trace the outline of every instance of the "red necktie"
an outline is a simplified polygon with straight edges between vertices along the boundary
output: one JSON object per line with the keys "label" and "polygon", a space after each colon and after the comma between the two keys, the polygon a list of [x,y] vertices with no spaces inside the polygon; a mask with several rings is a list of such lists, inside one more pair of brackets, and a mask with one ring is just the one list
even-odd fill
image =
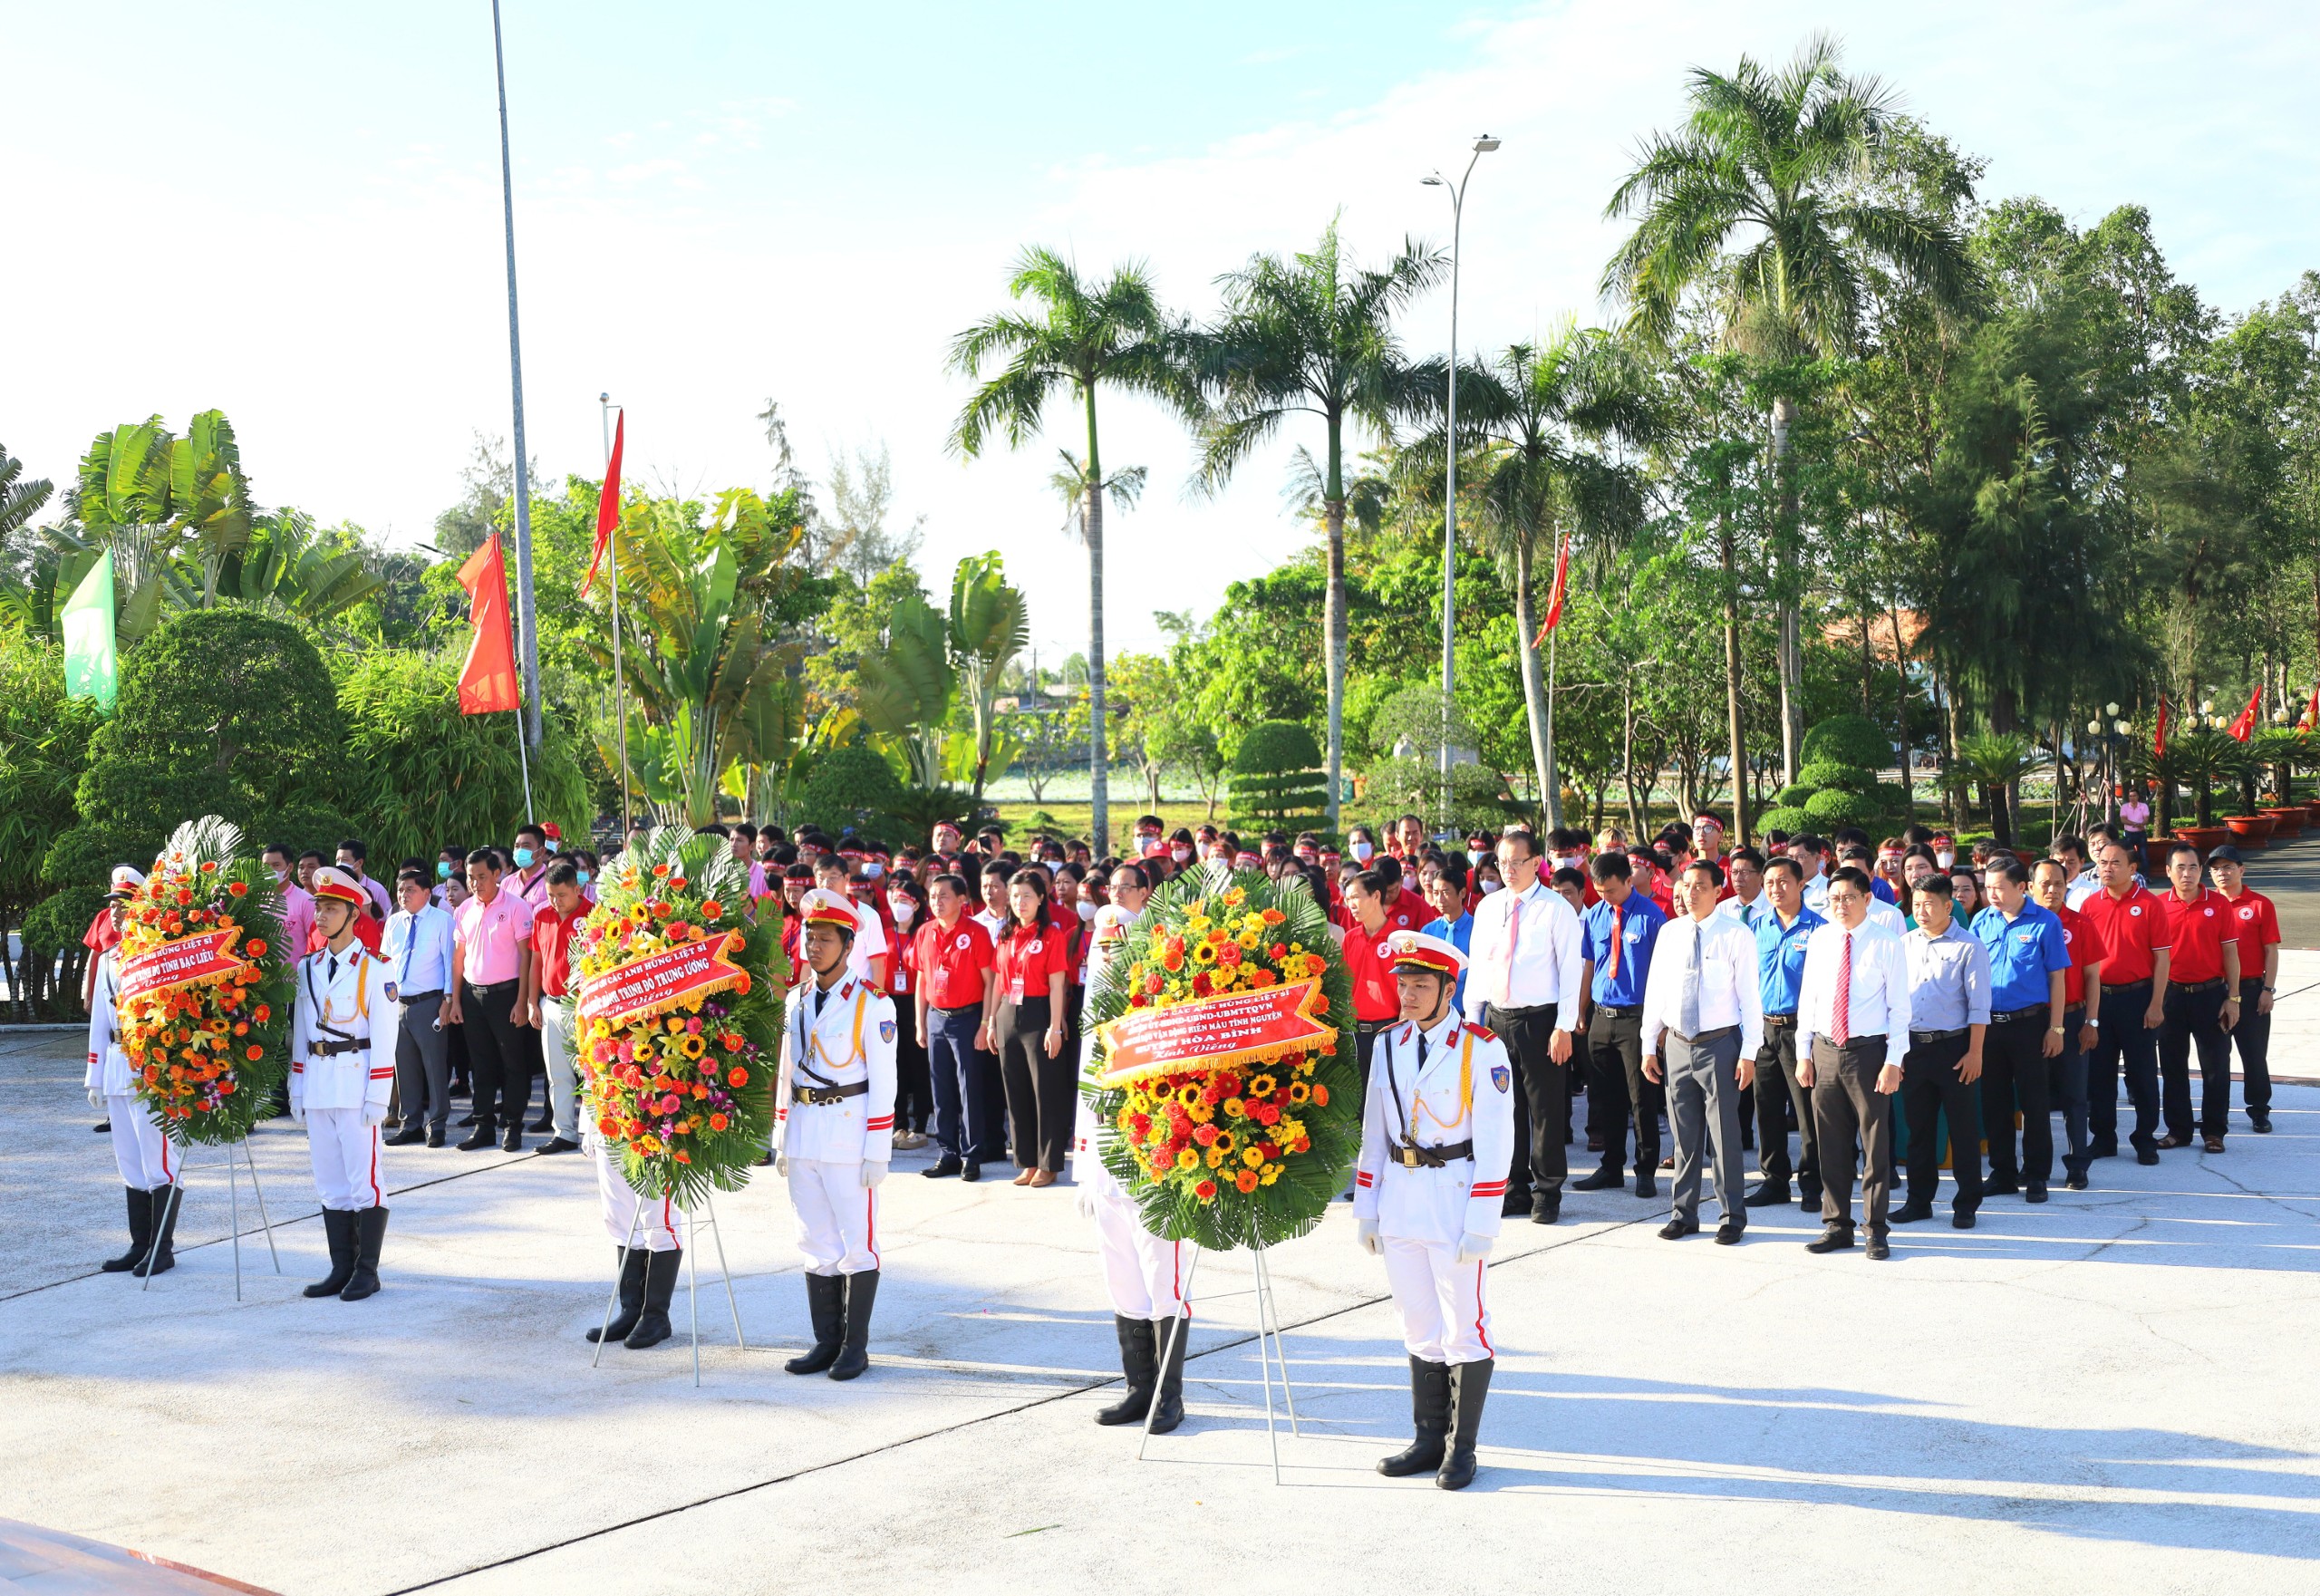
{"label": "red necktie", "polygon": [[1842,939],[1832,1029],[1832,1040],[1836,1047],[1842,1048],[1849,1039],[1850,991],[1852,969],[1851,933],[1842,932]]}
{"label": "red necktie", "polygon": [[1619,957],[1622,936],[1624,904],[1614,905],[1612,935],[1605,972],[1607,981],[1615,980],[1619,972]]}

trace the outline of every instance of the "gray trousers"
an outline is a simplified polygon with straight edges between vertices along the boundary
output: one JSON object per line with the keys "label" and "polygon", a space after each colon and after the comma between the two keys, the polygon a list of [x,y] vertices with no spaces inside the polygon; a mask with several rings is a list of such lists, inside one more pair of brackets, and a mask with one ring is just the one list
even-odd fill
{"label": "gray trousers", "polygon": [[1726,1028],[1689,1042],[1670,1030],[1665,1039],[1666,1085],[1674,1145],[1673,1214],[1687,1223],[1696,1223],[1707,1138],[1713,1123],[1715,1188],[1725,1223],[1745,1226],[1744,1184],[1736,1071],[1741,1040],[1737,1028]]}
{"label": "gray trousers", "polygon": [[436,1027],[444,995],[438,993],[401,1003],[395,1046],[395,1069],[401,1121],[405,1129],[424,1127],[440,1134],[450,1113],[448,1046],[450,1038]]}
{"label": "gray trousers", "polygon": [[554,1136],[576,1145],[580,1142],[578,1117],[578,1080],[575,1051],[575,1023],[572,999],[543,996],[539,1001],[541,1020],[539,1041],[544,1053],[548,1108],[552,1117]]}

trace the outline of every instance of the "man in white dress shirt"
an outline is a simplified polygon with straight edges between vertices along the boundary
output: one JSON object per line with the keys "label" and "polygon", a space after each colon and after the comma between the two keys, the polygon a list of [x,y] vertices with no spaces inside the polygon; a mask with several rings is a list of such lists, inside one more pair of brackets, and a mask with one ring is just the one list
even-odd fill
{"label": "man in white dress shirt", "polygon": [[1856,1139],[1863,1152],[1862,1204],[1870,1235],[1867,1254],[1872,1261],[1887,1258],[1891,1160],[1890,1097],[1900,1087],[1910,1022],[1909,981],[1900,939],[1868,919],[1873,888],[1866,873],[1845,866],[1830,879],[1828,895],[1830,924],[1815,931],[1806,947],[1798,1014],[1799,1082],[1811,1088],[1822,1189],[1823,1234],[1806,1247],[1816,1253],[1846,1249],[1854,1245],[1851,1192]]}
{"label": "man in white dress shirt", "polygon": [[381,944],[388,975],[385,994],[394,1008],[395,1035],[392,1051],[402,1127],[385,1145],[443,1146],[450,1107],[448,1038],[440,1027],[440,1011],[450,985],[454,927],[450,913],[432,903],[430,884],[418,869],[404,869],[396,879],[401,908],[389,919]]}
{"label": "man in white dress shirt", "polygon": [[1541,879],[1538,839],[1526,828],[1512,827],[1502,836],[1496,850],[1504,889],[1484,897],[1474,912],[1464,1003],[1467,1016],[1503,1040],[1515,1073],[1515,1140],[1503,1211],[1511,1215],[1528,1210],[1533,1224],[1556,1223],[1567,1171],[1566,1145],[1570,1115],[1568,1073],[1580,1013],[1582,963],[1580,921],[1567,900]]}
{"label": "man in white dress shirt", "polygon": [[1715,1186],[1722,1212],[1716,1242],[1735,1244],[1745,1228],[1739,1093],[1752,1084],[1764,1027],[1754,933],[1745,923],[1716,909],[1724,871],[1711,860],[1696,859],[1684,871],[1686,912],[1667,924],[1658,936],[1645,991],[1642,1019],[1643,1069],[1652,1080],[1666,1083],[1675,1147],[1672,1215],[1659,1235],[1671,1241],[1696,1233],[1705,1145],[1714,1116]]}

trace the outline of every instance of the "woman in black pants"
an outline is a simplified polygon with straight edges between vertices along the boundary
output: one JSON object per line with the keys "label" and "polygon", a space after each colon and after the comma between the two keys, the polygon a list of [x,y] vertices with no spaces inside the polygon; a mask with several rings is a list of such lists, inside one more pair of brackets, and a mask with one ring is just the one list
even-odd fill
{"label": "woman in black pants", "polygon": [[1075,1058],[1066,1050],[1066,991],[1070,937],[1049,916],[1049,881],[1043,869],[1024,868],[1008,885],[1009,919],[1000,934],[990,1021],[991,1036],[999,1049],[1013,1156],[1020,1171],[1013,1184],[1030,1186],[1052,1185],[1065,1164],[1076,1116]]}
{"label": "woman in black pants", "polygon": [[897,1030],[894,1146],[904,1151],[926,1146],[925,1128],[933,1108],[927,1052],[917,1029],[916,987],[919,978],[916,962],[916,932],[927,917],[926,890],[910,875],[898,872],[887,881],[886,896],[893,926],[894,951],[889,984],[894,1001]]}

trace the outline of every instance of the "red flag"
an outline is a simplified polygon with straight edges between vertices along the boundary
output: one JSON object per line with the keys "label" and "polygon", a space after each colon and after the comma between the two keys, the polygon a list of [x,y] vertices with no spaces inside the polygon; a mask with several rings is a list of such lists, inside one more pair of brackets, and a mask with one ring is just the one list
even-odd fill
{"label": "red flag", "polygon": [[2300,724],[2305,730],[2320,730],[2320,682],[2317,682]]}
{"label": "red flag", "polygon": [[457,577],[470,597],[470,617],[475,631],[458,685],[460,708],[463,715],[516,710],[519,708],[504,561],[498,536],[496,532],[462,565]]}
{"label": "red flag", "polygon": [[2166,751],[2166,737],[2169,717],[2167,699],[2162,694],[2159,701],[2154,734],[2153,755],[2155,759],[2163,759]]}
{"label": "red flag", "polygon": [[2250,740],[2260,709],[2263,688],[2259,684],[2254,691],[2247,705],[2228,729],[2228,735],[2244,743]]}
{"label": "red flag", "polygon": [[624,439],[624,409],[615,425],[615,432],[606,473],[600,495],[592,561],[578,594],[583,597],[587,595],[595,575],[610,547],[613,534],[620,517],[620,477]]}
{"label": "red flag", "polygon": [[1539,646],[1558,624],[1567,593],[1568,566],[1570,546],[1567,537],[1560,547],[1554,577],[1545,616],[1533,639],[1532,648]]}

